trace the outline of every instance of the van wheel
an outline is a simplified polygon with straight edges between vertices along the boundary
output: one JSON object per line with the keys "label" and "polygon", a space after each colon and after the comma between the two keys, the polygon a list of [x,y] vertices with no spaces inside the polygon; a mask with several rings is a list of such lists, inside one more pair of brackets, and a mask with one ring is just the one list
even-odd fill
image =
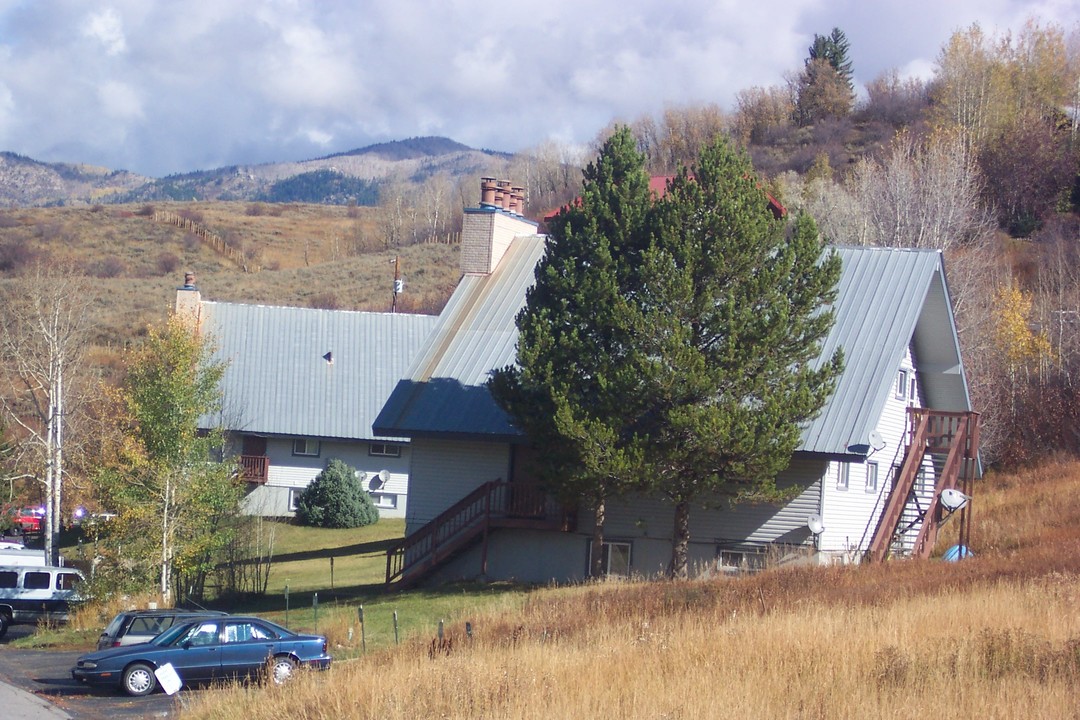
{"label": "van wheel", "polygon": [[0,612],[0,638],[2,638],[6,633],[11,623],[10,616],[5,612]]}
{"label": "van wheel", "polygon": [[122,688],[131,696],[142,696],[150,694],[156,688],[156,678],[153,670],[149,665],[142,663],[135,663],[125,669],[122,681]]}

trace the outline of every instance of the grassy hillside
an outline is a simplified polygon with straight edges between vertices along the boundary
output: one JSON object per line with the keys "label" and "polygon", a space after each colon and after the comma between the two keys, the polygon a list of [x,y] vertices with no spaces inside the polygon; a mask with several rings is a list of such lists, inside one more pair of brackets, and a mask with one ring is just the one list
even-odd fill
{"label": "grassy hillside", "polygon": [[[993,477],[980,484],[974,503],[972,544],[978,556],[960,563],[895,561],[881,566],[779,569],[747,577],[681,582],[618,582],[504,595],[500,602],[463,593],[441,643],[430,631],[350,661],[358,643],[346,630],[356,624],[354,607],[339,608],[336,616],[323,616],[339,659],[330,673],[307,676],[285,690],[239,687],[187,696],[183,718],[231,718],[241,706],[250,718],[530,718],[597,717],[628,718],[1016,718],[1075,718],[1080,655],[1080,463],[1060,461],[1027,472]],[[418,591],[373,602],[372,612],[425,595]],[[956,528],[947,526],[939,547],[947,547]],[[473,625],[472,638],[463,633],[466,619]]]}
{"label": "grassy hillside", "polygon": [[[459,280],[456,245],[421,245],[393,250],[380,246],[371,209],[321,205],[240,203],[159,203],[151,205],[98,206],[83,208],[29,208],[0,212],[0,283],[8,282],[36,259],[72,262],[96,280],[95,343],[102,348],[122,346],[141,334],[148,323],[163,319],[187,270],[194,271],[205,300],[380,311],[390,310],[395,256],[407,284],[397,301],[400,312],[438,312]],[[239,261],[220,255],[191,231],[152,218],[154,209],[182,215],[220,237],[239,252]]]}

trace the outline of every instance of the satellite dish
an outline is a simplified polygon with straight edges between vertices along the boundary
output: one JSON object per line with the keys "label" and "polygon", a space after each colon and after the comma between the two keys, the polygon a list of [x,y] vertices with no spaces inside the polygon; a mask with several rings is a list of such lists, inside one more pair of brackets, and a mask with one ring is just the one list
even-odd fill
{"label": "satellite dish", "polygon": [[811,515],[807,518],[807,525],[811,533],[816,536],[821,534],[824,530],[823,520],[820,515],[815,513]]}
{"label": "satellite dish", "polygon": [[380,480],[384,483],[388,481],[390,474],[387,469],[382,469],[378,474]]}
{"label": "satellite dish", "polygon": [[356,478],[361,482],[365,481],[367,477],[367,473],[365,471],[357,470],[355,473]]}
{"label": "satellite dish", "polygon": [[960,491],[955,489],[950,488],[942,491],[940,497],[940,502],[948,511],[953,512],[961,509],[966,505],[970,498]]}
{"label": "satellite dish", "polygon": [[870,431],[868,438],[869,444],[872,450],[876,452],[884,448],[886,444],[885,441],[877,431]]}

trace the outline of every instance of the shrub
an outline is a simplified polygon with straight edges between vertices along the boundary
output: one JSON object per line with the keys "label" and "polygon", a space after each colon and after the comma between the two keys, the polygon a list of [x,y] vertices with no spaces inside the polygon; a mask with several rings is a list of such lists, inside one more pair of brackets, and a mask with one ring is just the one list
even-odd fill
{"label": "shrub", "polygon": [[354,469],[339,459],[328,460],[326,467],[298,497],[296,518],[302,524],[330,528],[353,528],[373,524],[378,521],[378,511],[367,492],[362,487]]}
{"label": "shrub", "polygon": [[170,275],[177,271],[181,263],[181,259],[173,253],[169,252],[162,252],[157,259],[157,268],[159,275]]}

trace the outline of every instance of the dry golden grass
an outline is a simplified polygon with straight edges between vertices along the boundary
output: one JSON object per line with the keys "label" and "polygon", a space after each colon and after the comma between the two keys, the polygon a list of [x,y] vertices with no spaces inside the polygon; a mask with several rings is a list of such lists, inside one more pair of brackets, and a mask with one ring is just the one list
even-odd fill
{"label": "dry golden grass", "polygon": [[897,561],[881,566],[806,568],[772,571],[749,577],[703,581],[611,583],[535,591],[520,610],[473,614],[471,639],[455,624],[442,643],[423,637],[302,678],[285,688],[234,687],[185,697],[183,718],[232,718],[242,706],[248,718],[519,718],[523,720],[562,718],[1067,718],[1080,716],[1080,464],[1056,459],[1036,469],[986,480],[977,491],[972,539],[978,557],[958,563]]}
{"label": "dry golden grass", "polygon": [[[456,246],[432,244],[389,250],[382,246],[373,209],[318,205],[235,203],[157,203],[151,206],[129,205],[74,208],[34,208],[0,211],[0,246],[19,246],[18,258],[44,257],[56,262],[72,262],[97,279],[94,312],[94,362],[109,364],[117,349],[140,337],[148,324],[161,321],[173,305],[176,287],[182,283],[185,270],[194,271],[205,300],[376,311],[390,311],[395,256],[407,285],[398,299],[398,311],[438,313],[460,278]],[[249,261],[247,272],[185,230],[153,219],[147,213],[152,208],[185,215],[241,249]]]}

